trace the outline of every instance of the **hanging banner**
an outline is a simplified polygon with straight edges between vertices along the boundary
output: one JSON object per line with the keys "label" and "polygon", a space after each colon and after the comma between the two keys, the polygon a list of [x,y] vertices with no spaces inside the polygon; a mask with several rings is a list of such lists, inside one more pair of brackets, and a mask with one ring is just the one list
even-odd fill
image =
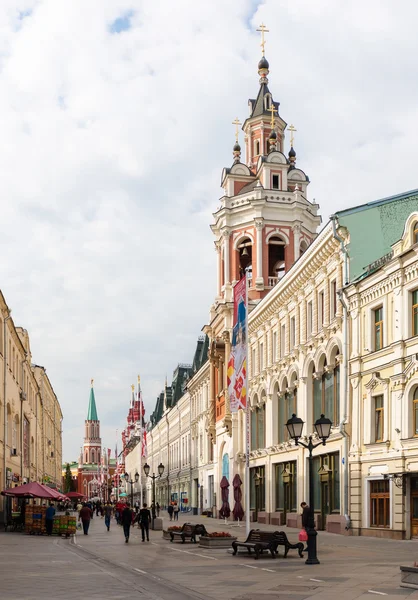
{"label": "hanging banner", "polygon": [[246,275],[234,286],[234,317],[233,332],[231,346],[231,352],[228,364],[227,378],[231,412],[236,412],[240,409],[246,409],[247,381],[247,341],[246,337],[247,327],[247,286]]}

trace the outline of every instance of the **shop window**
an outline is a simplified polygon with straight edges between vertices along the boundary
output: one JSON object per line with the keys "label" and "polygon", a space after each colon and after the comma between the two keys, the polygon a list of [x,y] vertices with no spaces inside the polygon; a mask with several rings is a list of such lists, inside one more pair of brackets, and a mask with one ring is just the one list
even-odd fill
{"label": "shop window", "polygon": [[390,503],[389,480],[370,481],[370,527],[380,527],[384,528],[390,526]]}
{"label": "shop window", "polygon": [[275,507],[276,511],[284,512],[284,513],[297,511],[297,465],[296,461],[291,461],[286,463],[282,463],[274,465],[275,469]]}
{"label": "shop window", "polygon": [[265,511],[265,469],[264,465],[259,467],[251,468],[250,471],[250,510],[255,511],[256,515],[255,516],[256,518],[258,511]]}

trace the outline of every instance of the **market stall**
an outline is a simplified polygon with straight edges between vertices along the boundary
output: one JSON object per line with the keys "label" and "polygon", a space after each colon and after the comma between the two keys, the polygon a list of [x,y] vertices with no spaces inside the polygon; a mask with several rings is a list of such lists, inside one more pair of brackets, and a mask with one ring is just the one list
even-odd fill
{"label": "market stall", "polygon": [[[32,504],[22,504],[22,508],[19,514],[20,521],[23,526],[24,523],[25,532],[29,534],[36,534],[40,535],[46,533],[46,525],[45,521],[47,506],[43,501],[46,500],[57,502],[67,500],[66,496],[55,490],[37,482],[31,482],[31,483],[6,489],[1,492],[3,496],[32,500]],[[76,517],[65,515],[58,515],[54,518],[53,533],[68,536],[76,532]]]}

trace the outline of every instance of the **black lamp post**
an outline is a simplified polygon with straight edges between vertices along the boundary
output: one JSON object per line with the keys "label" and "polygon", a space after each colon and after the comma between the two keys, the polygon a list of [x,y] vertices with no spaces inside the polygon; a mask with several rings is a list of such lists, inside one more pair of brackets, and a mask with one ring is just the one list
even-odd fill
{"label": "black lamp post", "polygon": [[[152,479],[153,489],[152,487],[153,492],[152,497],[153,495],[153,499],[152,501],[155,507],[156,497],[155,492],[155,480],[163,475],[164,470],[164,466],[161,462],[157,467],[158,471],[158,475],[154,474],[150,475],[150,466],[146,463],[144,466],[144,472],[146,476],[146,477],[150,477]],[[153,516],[152,521],[152,529],[154,529],[154,516]],[[155,513],[155,509],[154,507],[154,511],[151,513],[154,515]]]}
{"label": "black lamp post", "polygon": [[322,414],[321,416],[314,424],[316,432],[321,441],[315,444],[312,441],[312,436],[309,436],[309,440],[308,445],[300,441],[302,433],[304,422],[293,414],[291,419],[287,420],[286,426],[290,437],[295,441],[295,445],[300,445],[309,450],[309,513],[308,524],[306,528],[308,539],[307,543],[308,551],[308,557],[304,564],[319,564],[316,549],[316,539],[317,533],[315,529],[314,516],[314,489],[313,466],[313,460],[312,451],[321,444],[326,445],[326,441],[329,437],[331,430],[332,422]]}
{"label": "black lamp post", "polygon": [[130,480],[129,478],[129,474],[127,472],[124,474],[124,478],[126,482],[126,483],[130,483],[131,487],[131,508],[133,505],[133,487],[134,483],[138,483],[139,479],[139,474],[137,471],[134,476],[134,480]]}

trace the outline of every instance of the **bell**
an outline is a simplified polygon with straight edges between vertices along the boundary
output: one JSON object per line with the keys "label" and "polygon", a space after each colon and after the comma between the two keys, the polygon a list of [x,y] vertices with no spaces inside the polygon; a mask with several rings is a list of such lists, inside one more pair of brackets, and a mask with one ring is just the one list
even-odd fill
{"label": "bell", "polygon": [[249,254],[246,246],[243,250],[241,256],[248,256]]}

